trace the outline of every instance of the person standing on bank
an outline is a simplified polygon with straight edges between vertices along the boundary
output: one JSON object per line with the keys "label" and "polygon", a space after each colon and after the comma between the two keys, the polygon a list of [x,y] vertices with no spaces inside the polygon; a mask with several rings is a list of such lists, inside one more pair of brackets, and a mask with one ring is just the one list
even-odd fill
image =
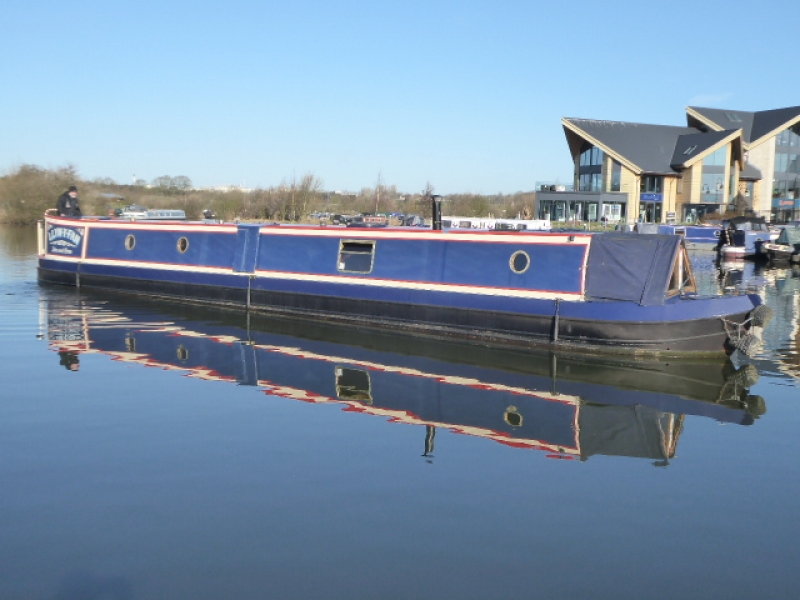
{"label": "person standing on bank", "polygon": [[57,207],[59,216],[74,217],[81,217],[82,213],[81,212],[79,200],[77,192],[77,187],[73,185],[69,187],[69,189],[58,198]]}

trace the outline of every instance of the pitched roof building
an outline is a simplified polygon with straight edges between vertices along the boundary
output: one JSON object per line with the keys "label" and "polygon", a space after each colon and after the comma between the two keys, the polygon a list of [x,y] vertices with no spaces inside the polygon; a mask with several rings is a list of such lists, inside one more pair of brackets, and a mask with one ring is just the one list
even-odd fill
{"label": "pitched roof building", "polygon": [[669,220],[695,222],[707,215],[731,211],[752,212],[776,220],[796,218],[800,208],[800,107],[754,112],[687,107],[687,127],[569,118],[562,120],[574,167],[574,192],[541,191],[538,195],[539,216],[557,221],[585,221],[664,222]]}

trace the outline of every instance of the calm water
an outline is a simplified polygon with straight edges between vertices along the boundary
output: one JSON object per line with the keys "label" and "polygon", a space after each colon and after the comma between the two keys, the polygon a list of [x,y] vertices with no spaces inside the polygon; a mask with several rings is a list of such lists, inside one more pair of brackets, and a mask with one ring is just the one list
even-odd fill
{"label": "calm water", "polygon": [[0,398],[0,599],[407,598],[797,598],[800,594],[800,481],[795,442],[800,425],[798,330],[800,272],[728,268],[721,275],[707,252],[693,256],[704,289],[757,290],[775,311],[758,356],[700,364],[626,363],[473,348],[233,315],[36,285],[34,230],[0,229],[0,361],[4,382]]}

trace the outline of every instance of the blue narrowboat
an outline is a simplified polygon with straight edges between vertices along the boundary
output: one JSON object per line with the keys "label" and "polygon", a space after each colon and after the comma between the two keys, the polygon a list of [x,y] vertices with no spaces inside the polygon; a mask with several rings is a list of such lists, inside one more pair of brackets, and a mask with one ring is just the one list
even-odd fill
{"label": "blue narrowboat", "polygon": [[682,236],[687,244],[697,249],[708,248],[706,249],[713,250],[715,246],[719,244],[720,236],[722,231],[720,227],[705,225],[667,225],[659,225],[657,232],[666,235],[678,235]]}
{"label": "blue narrowboat", "polygon": [[752,325],[759,325],[761,300],[755,295],[704,297],[697,295],[690,260],[681,236],[493,231],[449,231],[412,228],[366,228],[235,223],[132,221],[95,218],[72,219],[47,215],[40,225],[39,280],[43,282],[107,289],[238,308],[400,330],[431,337],[458,337],[494,344],[558,347],[594,352],[678,355],[730,352],[751,344]]}

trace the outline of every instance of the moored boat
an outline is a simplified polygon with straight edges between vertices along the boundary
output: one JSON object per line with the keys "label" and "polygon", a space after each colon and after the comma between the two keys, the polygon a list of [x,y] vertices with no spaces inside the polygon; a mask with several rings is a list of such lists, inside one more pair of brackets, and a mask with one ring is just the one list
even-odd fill
{"label": "moored boat", "polygon": [[800,263],[800,224],[793,226],[784,226],[775,242],[763,243],[760,250],[772,261],[776,262],[781,261],[787,261],[795,263]]}
{"label": "moored boat", "polygon": [[552,228],[550,219],[515,219],[447,216],[442,216],[442,222],[443,228],[447,229],[464,230],[478,230],[519,231],[550,231]]}
{"label": "moored boat", "polygon": [[116,216],[122,219],[135,220],[157,220],[180,221],[186,220],[185,211],[176,209],[152,209],[139,205],[130,205],[120,210]]}
{"label": "moored boat", "polygon": [[683,237],[687,245],[696,249],[706,249],[713,250],[714,246],[719,244],[720,236],[722,231],[720,227],[709,225],[675,225],[664,224],[658,226],[658,233],[667,235],[671,234],[675,235],[679,235]]}
{"label": "moored boat", "polygon": [[749,346],[752,325],[759,325],[761,300],[755,295],[698,297],[689,258],[680,236],[607,234],[410,230],[406,228],[343,228],[196,222],[163,222],[60,218],[48,214],[40,226],[39,281],[176,298],[187,301],[406,331],[429,337],[460,337],[492,344],[559,347],[578,351],[670,355],[715,354]]}
{"label": "moored boat", "polygon": [[763,217],[740,216],[724,221],[717,248],[724,260],[731,260],[739,258],[757,258],[761,256],[761,245],[769,242],[773,239],[772,234],[768,225]]}

